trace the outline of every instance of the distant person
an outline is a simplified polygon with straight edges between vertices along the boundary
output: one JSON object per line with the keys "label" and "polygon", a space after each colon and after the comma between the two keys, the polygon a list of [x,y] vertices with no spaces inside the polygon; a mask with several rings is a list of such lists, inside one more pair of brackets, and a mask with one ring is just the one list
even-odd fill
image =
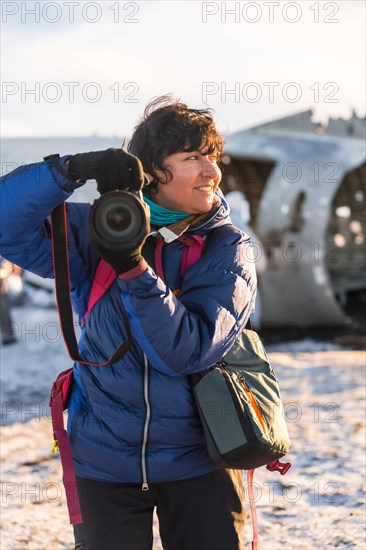
{"label": "distant person", "polygon": [[[250,217],[250,206],[244,195],[241,191],[231,191],[225,195],[225,199],[230,207],[230,217],[233,224],[234,225],[252,237],[254,248],[254,252],[255,264],[257,275],[259,275],[265,271],[267,267],[267,261],[265,251],[259,238],[254,231],[249,225]],[[251,317],[251,320],[254,328],[261,326],[261,316],[262,310],[261,306],[260,285],[260,277],[256,295],[255,310]]]}
{"label": "distant person", "polygon": [[11,262],[5,259],[0,256],[0,315],[1,329],[2,345],[9,345],[17,342],[17,337],[16,339],[11,313],[11,308],[8,290],[8,278],[13,272],[13,266]]}
{"label": "distant person", "polygon": [[[244,328],[253,310],[256,290],[256,277],[250,238],[232,226],[227,206],[219,189],[221,174],[219,164],[223,143],[209,109],[193,109],[164,95],[148,105],[129,142],[129,151],[134,157],[118,149],[53,158],[33,168],[23,167],[6,176],[0,188],[3,210],[1,234],[10,259],[44,277],[53,277],[50,230],[47,219],[53,208],[63,202],[88,179],[96,178],[102,195],[123,185],[118,173],[125,172],[128,163],[145,175],[148,183],[143,189],[143,200],[150,212],[152,232],[146,231],[137,244],[118,252],[90,241],[88,226],[89,204],[66,202],[70,244],[69,261],[74,310],[81,318],[86,312],[90,290],[98,263],[103,259],[113,267],[117,278],[90,312],[79,342],[80,351],[85,361],[102,363],[108,360],[127,335],[121,312],[122,303],[129,317],[134,346],[116,363],[105,367],[93,367],[79,363],[74,365],[75,380],[69,405],[68,429],[76,473],[83,523],[75,526],[76,549],[81,550],[151,550],[153,543],[153,510],[157,508],[162,544],[165,550],[242,550],[242,527],[246,518],[242,471],[221,469],[209,457],[199,416],[191,392],[188,375],[202,371],[220,361]],[[180,272],[185,245],[177,239],[182,232],[186,236],[200,236],[208,245],[216,233],[215,246],[201,256],[183,278]],[[147,247],[155,247],[159,230],[166,238],[161,257],[165,282],[148,263]],[[229,226],[222,238],[218,232],[223,225]]]}
{"label": "distant person", "polygon": [[23,304],[26,298],[26,294],[25,290],[23,286],[22,275],[23,270],[18,266],[9,262],[11,265],[11,272],[8,277],[7,281],[8,287],[8,293],[9,299],[11,306],[19,306]]}

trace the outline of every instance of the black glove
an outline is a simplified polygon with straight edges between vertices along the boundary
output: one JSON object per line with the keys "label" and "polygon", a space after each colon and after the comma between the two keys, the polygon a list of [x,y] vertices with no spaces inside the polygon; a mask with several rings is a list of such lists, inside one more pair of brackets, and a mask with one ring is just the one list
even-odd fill
{"label": "black glove", "polygon": [[119,189],[135,191],[141,190],[144,184],[145,180],[142,164],[138,158],[128,153],[122,149],[112,148],[102,151],[77,154],[69,158],[69,173],[72,178],[84,182],[89,179],[97,179],[97,188],[100,194]]}
{"label": "black glove", "polygon": [[147,237],[144,237],[142,241],[133,247],[127,250],[114,250],[105,248],[98,244],[92,243],[93,247],[101,258],[102,258],[113,267],[118,275],[125,273],[138,266],[139,263],[144,259],[141,252]]}

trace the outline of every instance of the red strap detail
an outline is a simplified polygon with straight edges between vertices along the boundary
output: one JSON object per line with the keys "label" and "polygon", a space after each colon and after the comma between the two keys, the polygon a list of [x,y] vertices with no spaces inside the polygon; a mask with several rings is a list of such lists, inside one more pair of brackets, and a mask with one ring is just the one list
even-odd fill
{"label": "red strap detail", "polygon": [[258,526],[256,509],[254,493],[253,489],[253,485],[254,469],[250,469],[252,470],[248,470],[247,475],[248,491],[252,521],[253,533],[252,550],[257,550],[258,546]]}
{"label": "red strap detail", "polygon": [[105,261],[106,260],[101,259],[97,267],[88,301],[88,308],[82,319],[82,324],[85,325],[85,320],[94,306],[98,301],[105,293],[111,285],[116,278],[116,273],[112,266]]}
{"label": "red strap detail", "polygon": [[165,243],[166,242],[162,239],[158,239],[155,246],[154,258],[155,260],[155,269],[156,273],[160,279],[165,283],[165,279],[163,271],[162,260],[162,250]]}
{"label": "red strap detail", "polygon": [[139,276],[143,273],[148,269],[148,265],[146,261],[147,260],[142,259],[137,266],[128,271],[124,273],[120,274],[118,278],[122,280],[129,280]]}
{"label": "red strap detail", "polygon": [[285,475],[287,472],[291,467],[291,463],[287,462],[288,463],[281,463],[278,459],[266,465],[267,470],[272,471],[270,472],[278,471],[281,475]]}
{"label": "red strap detail", "polygon": [[63,482],[65,489],[66,498],[70,521],[71,524],[82,523],[82,518],[79,500],[77,491],[75,473],[71,449],[68,435],[64,427],[64,420],[63,413],[64,405],[62,388],[51,402],[51,415],[54,434],[54,438],[57,442],[59,448],[63,472]]}

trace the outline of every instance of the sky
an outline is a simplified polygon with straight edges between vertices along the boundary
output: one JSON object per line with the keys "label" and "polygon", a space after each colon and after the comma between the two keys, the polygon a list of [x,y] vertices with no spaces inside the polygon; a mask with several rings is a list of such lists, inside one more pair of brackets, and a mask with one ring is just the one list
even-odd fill
{"label": "sky", "polygon": [[93,2],[81,1],[1,1],[1,136],[7,137],[70,136],[130,136],[147,103],[154,97],[169,93],[194,108],[213,107],[219,131],[230,133],[312,108],[314,121],[326,123],[329,117],[349,118],[354,108],[358,116],[365,117],[365,3],[361,0],[316,1],[300,0],[296,2],[284,0],[227,2],[171,1]]}

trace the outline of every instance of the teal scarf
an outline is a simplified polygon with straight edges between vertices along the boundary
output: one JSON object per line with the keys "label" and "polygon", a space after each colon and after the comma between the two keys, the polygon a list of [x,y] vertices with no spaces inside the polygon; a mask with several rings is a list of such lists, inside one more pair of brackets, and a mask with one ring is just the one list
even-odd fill
{"label": "teal scarf", "polygon": [[179,212],[175,212],[164,208],[144,196],[144,202],[149,205],[150,210],[151,220],[151,225],[161,227],[167,226],[191,216],[191,213]]}

